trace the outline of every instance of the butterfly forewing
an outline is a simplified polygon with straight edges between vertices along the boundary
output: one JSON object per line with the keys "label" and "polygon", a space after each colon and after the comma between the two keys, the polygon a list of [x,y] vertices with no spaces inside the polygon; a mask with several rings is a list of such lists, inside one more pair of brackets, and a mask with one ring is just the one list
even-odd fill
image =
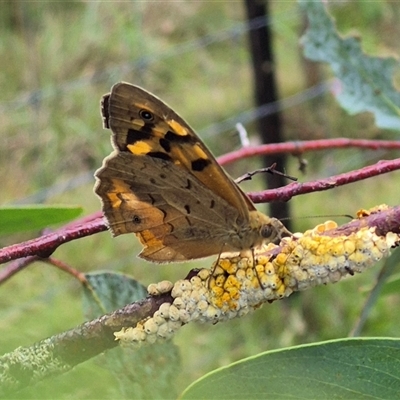
{"label": "butterfly forewing", "polygon": [[[171,161],[194,176],[217,195],[224,199],[246,216],[248,210],[255,210],[254,206],[247,197],[225,172],[201,140],[184,120],[160,99],[139,87],[124,83],[120,83],[113,86],[109,100],[103,105],[108,106],[108,113],[103,115],[114,134],[114,143],[120,151],[128,151],[135,155],[149,155]],[[153,118],[147,122],[143,118],[143,111],[150,111]]]}

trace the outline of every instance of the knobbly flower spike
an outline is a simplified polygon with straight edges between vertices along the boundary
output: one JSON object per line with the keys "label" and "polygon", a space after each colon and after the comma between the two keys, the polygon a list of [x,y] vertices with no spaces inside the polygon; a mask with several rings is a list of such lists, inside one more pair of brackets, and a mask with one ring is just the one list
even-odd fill
{"label": "knobbly flower spike", "polygon": [[[136,326],[124,328],[115,334],[116,339],[124,343],[153,343],[158,340],[169,339],[184,325],[193,321],[213,324],[245,315],[266,302],[271,302],[287,297],[293,292],[305,290],[318,285],[337,282],[346,276],[362,272],[390,253],[390,249],[399,243],[400,238],[397,233],[390,232],[381,235],[377,234],[375,227],[364,226],[350,233],[337,234],[337,223],[329,221],[303,233],[299,233],[283,239],[279,245],[271,244],[255,249],[255,264],[252,257],[242,257],[238,255],[231,255],[220,259],[209,269],[202,269],[186,279],[179,280],[175,284],[165,281],[148,286],[149,296],[160,296],[167,294],[170,301],[164,302],[153,315],[139,322]],[[388,207],[383,205],[368,211],[360,211],[358,217],[380,212]]]}

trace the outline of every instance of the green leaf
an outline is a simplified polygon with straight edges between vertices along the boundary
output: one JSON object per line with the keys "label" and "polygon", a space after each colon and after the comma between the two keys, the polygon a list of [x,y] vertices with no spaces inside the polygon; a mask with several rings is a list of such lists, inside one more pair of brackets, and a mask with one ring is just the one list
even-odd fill
{"label": "green leaf", "polygon": [[267,352],[235,363],[208,374],[189,386],[180,399],[337,399],[390,399],[397,398],[400,392],[400,339],[367,339],[345,339],[295,347],[282,350]]}
{"label": "green leaf", "polygon": [[337,32],[333,21],[327,12],[322,2],[313,0],[299,0],[300,5],[307,15],[309,22],[309,27],[302,39],[305,56],[313,60],[329,63],[333,72],[340,82],[336,96],[342,107],[352,114],[368,111],[374,113],[377,127],[400,130],[400,92],[395,89],[393,82],[394,69],[400,65],[395,58],[382,58],[369,56],[362,52],[359,40],[354,37],[342,38]]}
{"label": "green leaf", "polygon": [[84,209],[76,206],[33,205],[28,206],[14,207],[4,207],[0,208],[0,234],[8,234],[43,229],[51,225],[62,223],[72,220],[80,215]]}
{"label": "green leaf", "polygon": [[85,316],[92,319],[104,314],[115,310],[135,301],[142,299],[147,296],[147,289],[135,280],[126,275],[113,272],[97,272],[84,275],[89,282],[89,286],[84,286],[84,308]]}

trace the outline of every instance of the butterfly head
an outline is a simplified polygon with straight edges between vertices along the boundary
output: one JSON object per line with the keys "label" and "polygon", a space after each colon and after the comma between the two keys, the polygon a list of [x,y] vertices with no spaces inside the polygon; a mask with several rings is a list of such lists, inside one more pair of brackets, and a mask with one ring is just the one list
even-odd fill
{"label": "butterfly head", "polygon": [[263,244],[274,243],[278,243],[283,237],[287,237],[292,235],[282,223],[280,220],[266,216],[266,215],[258,211],[253,211],[251,214],[251,224],[254,230],[256,230],[259,238],[258,243],[255,243],[255,246]]}

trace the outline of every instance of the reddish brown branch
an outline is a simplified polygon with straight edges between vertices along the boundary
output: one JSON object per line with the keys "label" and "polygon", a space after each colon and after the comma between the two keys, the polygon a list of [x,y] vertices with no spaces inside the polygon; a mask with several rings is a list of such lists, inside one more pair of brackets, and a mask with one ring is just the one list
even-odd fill
{"label": "reddish brown branch", "polygon": [[20,258],[34,256],[45,258],[49,257],[61,244],[100,232],[107,230],[107,227],[102,218],[99,217],[99,213],[97,213],[95,220],[93,217],[87,218],[84,221],[80,220],[68,225],[63,228],[56,231],[31,240],[6,247],[0,250],[0,263],[3,263]]}
{"label": "reddish brown branch", "polygon": [[9,264],[2,270],[0,272],[0,284],[5,282],[17,273],[21,271],[33,263],[37,261],[42,261],[54,266],[73,276],[77,279],[83,284],[87,284],[87,280],[84,274],[68,265],[60,260],[56,259],[52,257],[47,258],[43,258],[36,256],[30,256],[15,260]]}
{"label": "reddish brown branch", "polygon": [[[0,283],[2,283],[6,281],[12,277],[12,276],[21,271],[31,264],[41,258],[34,256],[30,256],[28,257],[27,257],[16,260],[8,265],[4,269],[0,271]],[[0,250],[0,255],[2,251],[3,250]]]}
{"label": "reddish brown branch", "polygon": [[400,169],[400,159],[388,161],[381,161],[371,166],[365,167],[361,169],[319,180],[303,183],[297,182],[291,183],[282,188],[257,192],[247,193],[254,203],[261,203],[275,201],[288,201],[293,197],[302,194],[326,190],[376,176]]}
{"label": "reddish brown branch", "polygon": [[334,139],[289,142],[274,144],[262,145],[242,148],[236,151],[218,157],[218,162],[222,165],[228,164],[242,159],[260,155],[284,153],[300,154],[306,152],[330,149],[347,148],[362,148],[375,150],[382,149],[392,150],[396,149],[400,150],[400,141],[361,140],[355,140],[343,138],[337,138]]}
{"label": "reddish brown branch", "polygon": [[87,285],[88,282],[86,277],[85,274],[81,272],[60,260],[53,257],[48,257],[50,258],[43,259],[43,261],[71,275],[81,282],[82,284]]}

